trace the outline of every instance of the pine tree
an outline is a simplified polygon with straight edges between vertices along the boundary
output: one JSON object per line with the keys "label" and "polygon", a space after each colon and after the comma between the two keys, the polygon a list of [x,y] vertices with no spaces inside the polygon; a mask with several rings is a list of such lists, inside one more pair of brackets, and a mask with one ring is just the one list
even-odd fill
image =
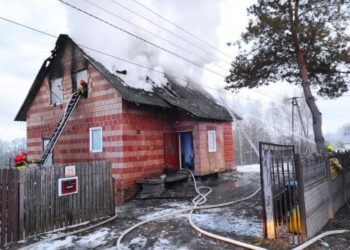
{"label": "pine tree", "polygon": [[306,102],[312,114],[315,140],[318,152],[324,152],[325,148],[322,130],[322,115],[317,106],[311,88],[317,89],[317,94],[324,97],[335,98],[340,96],[347,91],[350,83],[350,43],[349,34],[350,0],[258,0],[257,3],[248,8],[248,13],[252,18],[249,23],[247,29],[242,35],[242,42],[236,43],[241,51],[231,64],[230,75],[226,77],[227,89],[237,89],[245,87],[253,88],[283,81],[302,86]]}

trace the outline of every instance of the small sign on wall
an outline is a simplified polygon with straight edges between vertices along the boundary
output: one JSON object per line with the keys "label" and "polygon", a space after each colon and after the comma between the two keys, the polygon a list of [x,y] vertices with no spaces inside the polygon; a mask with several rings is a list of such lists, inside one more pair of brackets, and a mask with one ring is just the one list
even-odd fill
{"label": "small sign on wall", "polygon": [[65,166],[65,177],[71,177],[76,176],[76,167],[73,165],[68,165],[70,166]]}
{"label": "small sign on wall", "polygon": [[64,178],[58,179],[58,195],[60,196],[64,196],[73,194],[78,193],[78,177],[75,176],[75,177]]}

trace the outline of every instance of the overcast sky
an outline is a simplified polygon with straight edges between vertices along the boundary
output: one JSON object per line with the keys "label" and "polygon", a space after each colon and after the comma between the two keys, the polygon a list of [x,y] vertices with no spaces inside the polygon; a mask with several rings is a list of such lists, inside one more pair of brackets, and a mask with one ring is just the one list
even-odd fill
{"label": "overcast sky", "polygon": [[[113,47],[108,47],[110,53],[135,61],[150,64],[154,63],[173,73],[177,73],[185,77],[198,79],[206,85],[220,89],[225,85],[222,79],[205,70],[199,69],[179,59],[174,59],[169,55],[130,39],[128,35],[111,32],[105,25],[80,14],[55,0],[0,0],[0,17],[7,18],[55,35],[62,33],[67,33],[79,42],[101,50],[108,49],[103,43],[110,41],[115,41]],[[13,121],[43,61],[50,55],[50,51],[54,48],[55,39],[20,27],[0,19],[0,29],[2,33],[0,40],[0,140],[8,140],[26,136],[26,123]],[[233,56],[236,52],[225,44],[229,41],[236,41],[243,30],[248,21],[245,8],[254,1],[210,0],[171,0],[165,1],[155,0],[141,1],[153,9],[158,11],[187,30],[213,44],[220,50]],[[349,108],[350,104],[350,95],[334,100],[323,100],[319,97],[317,103],[323,115],[323,126],[324,132],[330,132],[350,122]],[[244,102],[252,100],[259,100],[264,104],[279,100],[285,95],[290,96],[295,95],[295,88],[287,86],[279,87],[273,86],[261,89],[244,90],[237,94],[230,94],[227,98]],[[137,24],[181,46],[177,38],[150,24],[133,16],[125,10],[117,6],[112,6],[109,0],[96,1],[100,6],[104,6],[115,13],[133,21]],[[101,16],[116,24],[124,25],[123,28],[134,31],[140,35],[145,35],[150,41],[155,42],[197,62],[195,58],[182,51],[160,42],[136,29],[94,8],[82,0],[75,0],[70,2]],[[152,20],[156,23],[167,26],[171,31],[182,36],[196,44],[201,43],[166,23],[150,13],[142,9],[130,0],[114,0],[120,3]],[[197,61],[205,67],[227,75],[229,67],[217,58],[229,59],[218,52],[206,47],[214,55],[208,56],[207,61]],[[140,57],[137,53],[146,52],[153,56],[146,57]],[[199,52],[184,43],[183,47],[199,54]],[[121,62],[116,62],[111,66],[122,67]],[[219,71],[216,65],[220,66],[226,70]],[[208,89],[214,96],[218,92]],[[135,48],[132,54],[129,48]],[[96,30],[105,35],[97,34]]]}

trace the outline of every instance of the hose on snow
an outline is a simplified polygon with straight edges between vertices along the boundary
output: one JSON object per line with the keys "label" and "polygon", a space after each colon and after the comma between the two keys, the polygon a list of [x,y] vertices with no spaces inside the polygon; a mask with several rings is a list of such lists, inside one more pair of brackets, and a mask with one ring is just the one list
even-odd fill
{"label": "hose on snow", "polygon": [[[206,197],[212,192],[212,188],[204,186],[198,187],[192,172],[188,170],[190,173],[194,182],[196,193],[198,194],[192,201],[194,206],[187,208],[177,210],[177,211],[147,219],[136,224],[124,231],[119,237],[117,241],[117,246],[116,244],[118,250],[122,250],[121,242],[124,237],[129,233],[139,227],[147,223],[180,214],[186,212],[190,212],[190,216],[194,210],[207,209],[217,208],[226,206],[234,204],[250,199],[256,195],[262,189],[259,188],[252,194],[244,198],[234,201],[219,204],[198,206],[203,204],[207,201]],[[265,248],[260,248],[254,245],[249,244],[237,241],[207,232],[201,229],[195,225],[189,215],[190,223],[194,228],[202,233],[211,237],[231,243],[237,245],[243,246],[250,249],[262,250]],[[205,194],[201,192],[202,189],[209,189]]]}
{"label": "hose on snow", "polygon": [[330,231],[327,231],[311,239],[296,247],[291,250],[302,250],[319,240],[324,237],[336,234],[349,233],[350,233],[350,230],[334,230]]}

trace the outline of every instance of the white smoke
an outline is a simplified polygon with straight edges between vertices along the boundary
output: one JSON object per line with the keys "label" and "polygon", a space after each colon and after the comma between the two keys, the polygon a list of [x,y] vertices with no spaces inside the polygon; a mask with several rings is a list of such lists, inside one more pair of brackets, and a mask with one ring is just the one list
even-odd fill
{"label": "white smoke", "polygon": [[[203,70],[162,50],[122,32],[110,26],[67,6],[67,13],[69,34],[75,42],[100,50],[104,52],[133,62],[156,71],[177,77],[176,81],[185,85],[187,80],[197,81],[201,78]],[[89,0],[113,13],[111,14],[96,7],[84,0],[68,1],[68,2],[113,24],[177,54],[202,66],[209,65],[213,66],[217,58],[189,44],[122,8],[109,0],[95,1]],[[199,37],[204,38],[206,42],[215,45],[217,44],[216,31],[220,23],[220,1],[203,1],[199,0],[183,1],[169,0],[165,1],[157,0],[140,1],[140,2]],[[146,81],[147,75],[158,85],[166,84],[167,80],[163,75],[144,68],[135,66],[101,54],[84,49],[88,54],[100,62],[113,73],[117,70],[127,70],[127,75],[118,74],[128,84],[134,87],[151,90],[152,84]],[[215,54],[213,50],[156,16],[142,8],[131,0],[113,0],[136,12],[189,41]],[[188,53],[117,18],[113,14],[117,15],[146,29],[160,37],[168,40],[200,56],[200,58]]]}

